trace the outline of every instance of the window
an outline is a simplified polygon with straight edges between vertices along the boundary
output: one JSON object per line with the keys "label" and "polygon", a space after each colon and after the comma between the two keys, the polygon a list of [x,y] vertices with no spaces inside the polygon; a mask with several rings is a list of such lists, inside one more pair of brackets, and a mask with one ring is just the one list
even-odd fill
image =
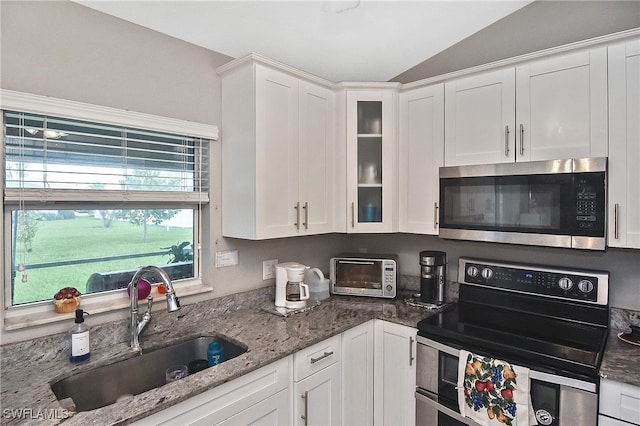
{"label": "window", "polygon": [[174,281],[199,279],[200,225],[202,207],[208,203],[208,166],[209,138],[135,126],[136,116],[127,118],[127,125],[4,109],[3,113],[4,129],[4,243],[6,248],[5,263],[5,307],[13,307],[47,301],[62,287],[76,287],[82,294],[97,293],[125,288],[138,267],[151,264],[162,267]]}

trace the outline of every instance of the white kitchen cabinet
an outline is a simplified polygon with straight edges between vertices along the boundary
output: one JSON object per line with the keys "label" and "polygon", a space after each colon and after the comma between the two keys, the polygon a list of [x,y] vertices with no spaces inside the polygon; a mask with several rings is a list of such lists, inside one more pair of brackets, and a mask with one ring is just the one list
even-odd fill
{"label": "white kitchen cabinet", "polygon": [[279,69],[253,55],[220,70],[222,82],[222,125],[224,129],[222,145],[222,227],[224,236],[251,239],[264,239],[333,232],[334,122],[334,93],[329,88]]}
{"label": "white kitchen cabinet", "polygon": [[445,166],[452,166],[470,164],[483,164],[513,161],[513,126],[515,122],[515,68],[490,71],[445,82]]}
{"label": "white kitchen cabinet", "polygon": [[609,142],[608,177],[609,216],[608,245],[613,247],[640,248],[640,166],[640,86],[640,40],[623,42],[609,47],[608,55],[609,67],[608,71],[609,85]]}
{"label": "white kitchen cabinet", "polygon": [[599,401],[600,424],[623,425],[640,425],[640,387],[635,386],[606,379],[602,379],[600,384]]}
{"label": "white kitchen cabinet", "polygon": [[399,98],[399,192],[399,231],[403,232],[438,235],[439,173],[439,167],[444,166],[444,84],[437,84],[400,93]]}
{"label": "white kitchen cabinet", "polygon": [[607,132],[607,47],[595,47],[532,61],[513,67],[485,72],[445,82],[445,166],[590,157],[600,157],[608,155]]}
{"label": "white kitchen cabinet", "polygon": [[341,378],[342,388],[342,424],[346,426],[373,425],[374,373],[374,321],[372,320],[344,332],[342,336]]}
{"label": "white kitchen cabinet", "polygon": [[334,364],[298,382],[294,383],[294,425],[339,425],[341,422],[340,377],[340,368],[339,364]]}
{"label": "white kitchen cabinet", "polygon": [[[238,425],[245,424],[291,424],[290,414],[291,410],[289,387],[291,379],[292,355],[230,381],[145,418],[133,424],[136,425],[197,425],[230,424]],[[235,417],[236,422],[229,421]],[[270,422],[277,419],[275,423]]]}
{"label": "white kitchen cabinet", "polygon": [[374,397],[374,425],[415,425],[415,409],[416,365],[415,361],[416,351],[416,336],[417,332],[415,328],[375,319],[375,336]]}
{"label": "white kitchen cabinet", "polygon": [[268,425],[277,426],[286,424],[290,424],[290,402],[291,396],[289,390],[283,390],[272,396],[265,399],[229,418],[216,424],[222,426],[257,425]]}
{"label": "white kitchen cabinet", "polygon": [[347,232],[393,232],[395,225],[395,212],[397,208],[394,173],[396,169],[395,117],[397,109],[397,100],[395,89],[380,89],[374,90],[348,90],[346,94],[346,140]]}
{"label": "white kitchen cabinet", "polygon": [[341,421],[341,396],[340,373],[341,343],[341,336],[337,335],[294,354],[293,411],[293,425],[339,425]]}

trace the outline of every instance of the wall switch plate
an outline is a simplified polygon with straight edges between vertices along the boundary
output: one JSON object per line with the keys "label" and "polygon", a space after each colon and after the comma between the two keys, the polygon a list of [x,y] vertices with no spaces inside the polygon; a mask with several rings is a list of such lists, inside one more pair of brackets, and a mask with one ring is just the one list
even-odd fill
{"label": "wall switch plate", "polygon": [[263,261],[263,280],[265,280],[275,278],[275,267],[278,263],[278,259],[272,259],[274,260],[269,260]]}
{"label": "wall switch plate", "polygon": [[215,253],[215,267],[223,267],[237,265],[238,263],[238,250],[233,250],[229,251],[220,251]]}

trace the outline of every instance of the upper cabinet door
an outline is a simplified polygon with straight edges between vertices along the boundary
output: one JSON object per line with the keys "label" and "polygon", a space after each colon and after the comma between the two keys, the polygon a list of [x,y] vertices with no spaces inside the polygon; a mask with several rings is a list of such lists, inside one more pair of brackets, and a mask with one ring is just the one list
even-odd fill
{"label": "upper cabinet door", "polygon": [[610,146],[608,164],[609,207],[608,212],[608,245],[614,247],[640,248],[640,101],[640,39],[610,46],[608,54],[609,68],[609,140]]}
{"label": "upper cabinet door", "polygon": [[394,115],[397,106],[394,105],[395,93],[389,90],[355,91],[347,91],[347,169],[347,232],[392,232],[394,227],[394,208],[397,204],[394,189],[394,165],[396,161]]}
{"label": "upper cabinet door", "polygon": [[299,219],[303,216],[298,198],[299,188],[298,111],[299,100],[298,93],[299,82],[297,78],[262,66],[256,66],[256,183],[257,227],[261,238],[282,237],[296,235]]}
{"label": "upper cabinet door", "polygon": [[399,231],[424,234],[438,235],[439,169],[444,163],[444,83],[400,93],[399,99],[399,125]]}
{"label": "upper cabinet door", "polygon": [[514,161],[515,88],[515,70],[511,68],[488,72],[445,82],[445,166],[508,162]]}
{"label": "upper cabinet door", "polygon": [[222,77],[222,113],[224,132],[222,147],[222,183],[223,235],[227,237],[254,239],[264,239],[333,232],[334,219],[335,115],[334,94],[331,89],[264,64],[259,60],[244,59],[235,67],[225,71]]}
{"label": "upper cabinet door", "polygon": [[307,82],[301,80],[300,85],[299,105],[300,109],[299,128],[299,163],[301,215],[301,233],[310,234],[333,232],[334,203],[334,173],[335,161],[334,126],[335,96],[332,91],[321,86]]}
{"label": "upper cabinet door", "polygon": [[607,59],[606,48],[598,47],[526,63],[513,68],[486,72],[446,82],[445,87],[446,122],[445,133],[445,162],[446,166],[606,156],[608,152],[607,135]]}
{"label": "upper cabinet door", "polygon": [[599,47],[527,63],[516,67],[516,161],[526,161],[607,156],[607,47]]}

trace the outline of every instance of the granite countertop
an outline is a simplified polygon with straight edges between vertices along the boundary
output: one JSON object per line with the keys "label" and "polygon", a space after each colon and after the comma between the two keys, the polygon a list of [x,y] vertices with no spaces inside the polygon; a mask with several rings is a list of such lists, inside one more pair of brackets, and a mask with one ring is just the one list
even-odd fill
{"label": "granite countertop", "polygon": [[[273,362],[372,319],[381,319],[413,327],[422,319],[432,315],[434,311],[408,306],[401,295],[396,300],[333,296],[311,310],[284,318],[264,311],[261,307],[269,305],[273,299],[273,289],[260,289],[186,306],[177,313],[155,312],[152,322],[142,337],[143,352],[203,335],[223,335],[248,347],[247,352],[222,364],[183,379],[137,395],[130,399],[88,412],[77,413],[68,418],[50,388],[50,384],[75,374],[135,356],[127,345],[127,320],[92,327],[92,349],[90,362],[74,365],[68,362],[69,340],[65,333],[0,347],[1,374],[0,401],[3,412],[0,420],[1,424],[78,425],[128,424]],[[612,328],[601,368],[601,376],[640,387],[640,373],[637,360],[640,355],[640,348],[620,341],[617,337],[617,332],[626,331]],[[12,415],[10,410],[25,410],[27,415]]]}
{"label": "granite countertop", "polygon": [[640,347],[624,342],[617,337],[617,333],[631,331],[627,329],[619,329],[611,328],[600,370],[601,377],[615,381],[629,384],[640,387]]}
{"label": "granite countertop", "polygon": [[[422,319],[430,315],[431,311],[407,305],[401,297],[394,300],[334,296],[313,309],[284,318],[258,309],[274,299],[253,294],[240,294],[234,299],[203,302],[185,307],[177,313],[155,312],[151,325],[142,336],[143,351],[202,335],[223,335],[248,347],[248,351],[242,355],[183,379],[137,395],[130,399],[91,411],[77,413],[66,419],[62,408],[50,388],[50,384],[72,375],[134,356],[127,344],[126,321],[111,325],[97,326],[91,335],[92,343],[91,360],[75,366],[68,361],[68,336],[63,334],[2,347],[1,404],[3,409],[2,424],[58,424],[62,422],[66,425],[113,424],[125,424],[138,420],[291,354],[372,319],[378,318],[413,327]],[[27,410],[27,415],[7,416],[7,410]],[[53,412],[58,419],[45,418]],[[38,413],[45,413],[38,418]]]}

